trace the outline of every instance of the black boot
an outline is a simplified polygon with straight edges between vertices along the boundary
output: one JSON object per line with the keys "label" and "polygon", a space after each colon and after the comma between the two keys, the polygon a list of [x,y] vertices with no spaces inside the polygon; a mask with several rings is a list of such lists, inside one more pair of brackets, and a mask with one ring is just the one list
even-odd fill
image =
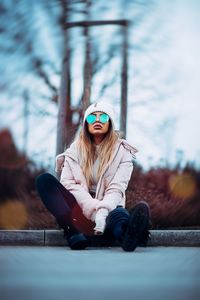
{"label": "black boot", "polygon": [[149,206],[146,202],[140,202],[130,211],[130,215],[127,228],[124,235],[122,245],[123,250],[129,252],[134,251],[137,246],[142,242],[143,242],[147,243],[149,236],[148,228],[149,224],[150,213]]}
{"label": "black boot", "polygon": [[73,250],[82,250],[89,246],[89,241],[85,236],[84,234],[73,230],[69,227],[64,230],[64,236],[66,237],[69,247]]}

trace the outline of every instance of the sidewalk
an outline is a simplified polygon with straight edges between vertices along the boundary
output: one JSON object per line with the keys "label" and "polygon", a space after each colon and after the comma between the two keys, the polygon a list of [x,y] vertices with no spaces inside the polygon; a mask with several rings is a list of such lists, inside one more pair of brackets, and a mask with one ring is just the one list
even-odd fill
{"label": "sidewalk", "polygon": [[0,246],[0,296],[1,300],[86,300],[166,300],[200,300],[200,266],[199,262],[200,256],[200,247],[149,247],[145,248],[139,247],[133,252],[125,252],[120,248],[116,247],[108,248],[92,248],[82,251],[72,251],[67,247],[15,246]]}
{"label": "sidewalk", "polygon": [[[46,229],[48,230],[0,230],[0,245],[19,245],[50,246],[66,246],[66,240],[63,236],[63,230],[52,230]],[[151,236],[147,246],[176,246],[199,247],[200,245],[200,230],[150,230]],[[92,246],[120,246],[117,242],[112,243],[108,243],[100,237],[94,237],[92,240]]]}

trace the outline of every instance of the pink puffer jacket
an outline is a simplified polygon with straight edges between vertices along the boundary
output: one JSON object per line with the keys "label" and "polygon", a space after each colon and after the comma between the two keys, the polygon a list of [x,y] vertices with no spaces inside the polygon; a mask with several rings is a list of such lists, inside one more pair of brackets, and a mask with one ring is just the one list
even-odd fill
{"label": "pink puffer jacket", "polygon": [[78,154],[76,141],[71,144],[70,148],[56,157],[56,171],[61,173],[60,181],[66,189],[68,189],[73,194],[82,210],[84,215],[90,220],[95,211],[101,208],[105,208],[110,211],[117,207],[117,205],[125,206],[125,192],[133,170],[133,159],[137,150],[137,149],[128,144],[126,140],[122,139],[119,139],[114,150],[113,157],[101,176],[98,182],[96,192],[95,199],[90,195],[86,180],[81,168]]}

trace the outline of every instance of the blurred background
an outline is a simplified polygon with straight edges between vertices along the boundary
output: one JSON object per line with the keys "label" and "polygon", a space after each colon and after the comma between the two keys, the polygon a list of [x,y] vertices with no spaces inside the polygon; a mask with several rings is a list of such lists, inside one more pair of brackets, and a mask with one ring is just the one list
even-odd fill
{"label": "blurred background", "polygon": [[[39,201],[34,186],[35,176],[45,171],[54,172],[56,154],[61,132],[56,128],[62,117],[62,108],[66,108],[64,116],[66,130],[64,134],[67,146],[75,135],[81,121],[83,109],[85,104],[103,100],[114,105],[116,112],[116,122],[120,130],[120,120],[124,115],[121,105],[121,89],[123,74],[123,41],[124,35],[123,26],[117,25],[95,26],[87,27],[77,26],[66,29],[68,23],[82,21],[127,20],[127,92],[126,139],[139,150],[134,172],[127,193],[127,207],[130,208],[141,198],[149,202],[152,210],[153,228],[186,227],[198,227],[200,223],[200,146],[197,132],[200,109],[198,102],[200,91],[200,62],[199,58],[200,48],[200,2],[196,0],[118,0],[112,1],[96,0],[0,0],[0,70],[1,74],[0,87],[0,228],[32,228],[55,227],[55,222]],[[59,106],[60,99],[66,99],[64,106]]]}

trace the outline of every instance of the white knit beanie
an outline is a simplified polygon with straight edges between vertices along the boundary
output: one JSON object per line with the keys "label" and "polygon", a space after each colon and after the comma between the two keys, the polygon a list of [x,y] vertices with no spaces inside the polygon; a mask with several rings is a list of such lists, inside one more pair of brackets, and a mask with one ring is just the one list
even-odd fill
{"label": "white knit beanie", "polygon": [[114,109],[111,104],[109,104],[105,102],[96,102],[98,103],[91,104],[86,110],[84,116],[83,123],[85,123],[86,117],[90,114],[96,112],[102,112],[106,113],[109,117],[112,123],[113,129],[115,128],[114,119]]}

